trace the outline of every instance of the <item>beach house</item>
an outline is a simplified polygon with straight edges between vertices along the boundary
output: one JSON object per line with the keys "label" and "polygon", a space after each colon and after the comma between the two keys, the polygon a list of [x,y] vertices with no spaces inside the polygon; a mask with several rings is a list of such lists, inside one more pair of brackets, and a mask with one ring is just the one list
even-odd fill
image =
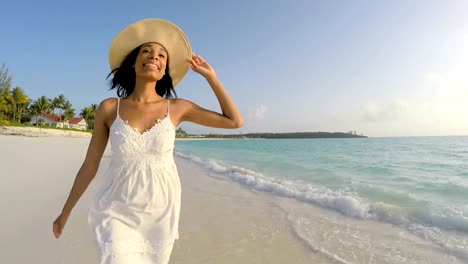
{"label": "beach house", "polygon": [[73,118],[68,121],[69,128],[71,128],[81,130],[86,130],[87,128],[87,123],[85,119],[83,118]]}
{"label": "beach house", "polygon": [[41,115],[36,115],[31,118],[31,125],[45,125],[50,127],[61,128],[69,128],[81,130],[86,130],[87,128],[87,123],[85,119],[80,117],[71,119],[66,121],[61,121],[59,116],[51,114],[39,114]]}
{"label": "beach house", "polygon": [[56,115],[50,114],[38,114],[40,115],[35,115],[31,117],[31,125],[45,125],[51,127],[63,128],[64,127],[64,123],[60,121],[60,117]]}

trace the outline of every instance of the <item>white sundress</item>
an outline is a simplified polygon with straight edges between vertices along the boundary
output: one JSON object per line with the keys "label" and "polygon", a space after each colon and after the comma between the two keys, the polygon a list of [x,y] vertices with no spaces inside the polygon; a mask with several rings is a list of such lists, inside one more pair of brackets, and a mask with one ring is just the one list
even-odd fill
{"label": "white sundress", "polygon": [[180,182],[173,156],[175,136],[175,128],[169,116],[169,100],[167,100],[167,112],[165,117],[157,121],[155,125],[142,133],[131,127],[128,122],[121,119],[119,113],[120,98],[118,98],[116,118],[109,130],[109,137],[112,153],[111,162],[104,175],[106,183],[101,192],[97,194],[89,212],[88,219],[90,227],[94,234],[100,260],[100,264],[157,264],[168,263],[174,242],[178,237],[178,228],[181,198],[181,191]]}

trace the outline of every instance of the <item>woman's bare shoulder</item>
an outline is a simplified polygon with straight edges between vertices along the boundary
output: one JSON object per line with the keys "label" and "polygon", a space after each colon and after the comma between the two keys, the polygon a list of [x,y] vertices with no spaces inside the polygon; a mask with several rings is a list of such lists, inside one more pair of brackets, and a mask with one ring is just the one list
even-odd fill
{"label": "woman's bare shoulder", "polygon": [[100,102],[98,107],[98,111],[104,113],[110,113],[116,110],[118,98],[106,98]]}
{"label": "woman's bare shoulder", "polygon": [[115,107],[116,107],[118,99],[119,98],[112,97],[111,98],[107,98],[103,100],[99,103],[99,107],[103,108],[104,109]]}
{"label": "woman's bare shoulder", "polygon": [[100,117],[98,118],[108,125],[110,125],[113,121],[116,115],[117,103],[118,99],[116,98],[108,98],[103,100],[99,103],[98,108],[96,114],[96,118]]}
{"label": "woman's bare shoulder", "polygon": [[171,105],[176,105],[180,107],[188,107],[194,104],[194,103],[186,99],[180,98],[177,98],[169,100],[171,101]]}

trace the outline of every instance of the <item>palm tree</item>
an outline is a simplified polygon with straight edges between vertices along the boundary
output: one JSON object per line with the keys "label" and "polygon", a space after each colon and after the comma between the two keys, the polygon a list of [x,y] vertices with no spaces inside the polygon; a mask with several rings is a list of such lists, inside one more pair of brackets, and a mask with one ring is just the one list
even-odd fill
{"label": "palm tree", "polygon": [[13,121],[16,121],[17,119],[18,108],[23,105],[27,103],[28,103],[29,100],[27,96],[24,92],[20,87],[15,87],[11,92],[11,94],[6,98],[9,103],[13,106]]}
{"label": "palm tree", "polygon": [[10,90],[12,77],[8,72],[8,68],[3,63],[0,69],[0,118],[4,118],[8,119],[8,114],[11,110],[11,106],[7,100],[7,98],[10,94]]}
{"label": "palm tree", "polygon": [[[65,105],[68,100],[67,100],[63,94],[60,94],[58,97],[54,98],[54,100],[56,104],[56,108],[58,108],[62,110],[65,110]],[[60,118],[60,122],[62,117],[63,112],[59,112],[61,113],[58,115]]]}
{"label": "palm tree", "polygon": [[[34,102],[31,106],[31,112],[36,115],[41,115],[45,113],[49,108],[50,110],[50,105],[48,99],[44,96],[42,96]],[[38,119],[36,116],[36,126],[38,122]]]}
{"label": "palm tree", "polygon": [[19,122],[23,122],[24,117],[25,118],[30,121],[30,117],[24,115],[27,115],[27,110],[28,108],[31,103],[31,99],[27,99],[29,100],[27,102],[23,104],[18,106],[18,118]]}
{"label": "palm tree", "polygon": [[91,104],[90,107],[94,114],[97,110],[98,106],[97,104],[96,104]]}
{"label": "palm tree", "polygon": [[80,115],[82,117],[88,121],[91,117],[92,113],[92,109],[88,107],[86,107],[81,110]]}
{"label": "palm tree", "polygon": [[56,108],[60,108],[61,107],[61,103],[58,98],[59,97],[54,97],[56,98],[49,99],[50,108],[51,108],[53,116],[54,114],[55,116],[55,110]]}
{"label": "palm tree", "polygon": [[1,94],[0,95],[0,119],[3,119],[6,113],[8,113],[8,102],[5,97]]}
{"label": "palm tree", "polygon": [[91,112],[90,121],[90,125],[91,129],[94,129],[95,116],[97,111],[98,105],[96,104],[91,104],[90,106]]}
{"label": "palm tree", "polygon": [[64,110],[63,115],[63,119],[64,121],[68,121],[69,120],[75,116],[75,109],[72,108],[72,105],[70,101],[68,100],[66,100],[65,104],[62,106],[64,107],[63,110]]}
{"label": "palm tree", "polygon": [[10,114],[12,111],[12,104],[11,104],[9,99],[11,95],[10,87],[8,86],[6,86],[1,89],[0,90],[0,110],[2,115],[5,119],[10,120]]}
{"label": "palm tree", "polygon": [[80,116],[84,118],[86,121],[89,127],[89,128],[94,129],[95,114],[96,112],[97,105],[95,104],[91,104],[91,106],[83,108],[81,111]]}

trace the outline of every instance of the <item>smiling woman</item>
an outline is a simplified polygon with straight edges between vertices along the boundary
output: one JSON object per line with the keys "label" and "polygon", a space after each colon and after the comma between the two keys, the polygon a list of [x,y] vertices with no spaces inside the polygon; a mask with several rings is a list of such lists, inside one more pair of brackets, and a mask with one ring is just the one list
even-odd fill
{"label": "smiling woman", "polygon": [[[147,43],[133,49],[125,58],[119,67],[115,68],[108,76],[108,78],[113,74],[114,76],[110,82],[111,89],[117,88],[117,93],[119,97],[130,95],[134,91],[137,74],[143,79],[158,80],[156,86],[156,93],[160,96],[174,97],[175,94],[172,79],[169,73],[169,68],[167,52],[160,44],[154,43]],[[154,71],[154,75],[147,73],[152,71],[153,64],[158,70]],[[150,58],[143,61],[145,56]],[[159,54],[155,54],[156,51]],[[162,71],[165,74],[161,74]]]}
{"label": "smiling woman", "polygon": [[[150,59],[145,62],[144,60],[143,65],[142,63],[143,67],[147,67],[148,70],[155,70],[161,73],[161,69],[166,67],[163,67],[167,61],[167,51],[160,44],[156,43],[148,43],[141,46],[141,53],[146,54],[151,54],[151,55]],[[159,58],[159,60],[158,61],[151,59],[152,58]],[[135,64],[139,65],[138,60]],[[156,63],[160,61],[162,62],[158,63]]]}
{"label": "smiling woman", "polygon": [[[181,197],[180,181],[173,157],[175,134],[175,127],[184,120],[207,126],[223,128],[237,128],[243,125],[243,119],[213,69],[201,56],[193,54],[189,43],[183,32],[175,25],[167,21],[159,19],[147,19],[132,24],[119,33],[112,43],[109,54],[111,72],[108,77],[113,76],[109,84],[112,89],[117,89],[118,98],[109,98],[101,102],[96,115],[95,128],[85,160],[78,173],[69,196],[60,215],[53,223],[53,231],[56,238],[60,236],[72,209],[95,176],[106,145],[110,140],[113,154],[111,162],[103,177],[108,180],[101,192],[99,192],[89,212],[89,224],[94,233],[101,264],[108,263],[168,263],[175,240],[179,237],[178,227]],[[218,99],[222,113],[207,110],[189,101],[177,98],[174,89],[190,68],[206,79]]]}

